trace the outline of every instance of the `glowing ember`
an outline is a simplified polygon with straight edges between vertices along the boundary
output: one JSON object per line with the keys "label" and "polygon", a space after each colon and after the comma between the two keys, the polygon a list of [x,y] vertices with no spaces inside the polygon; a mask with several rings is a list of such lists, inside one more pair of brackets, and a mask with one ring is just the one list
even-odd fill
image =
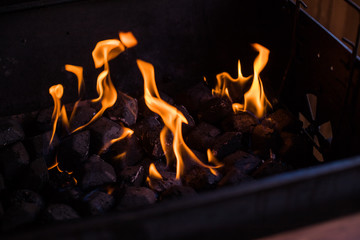
{"label": "glowing ember", "polygon": [[[246,77],[242,76],[240,60],[238,62],[238,76],[236,79],[232,78],[227,72],[221,73],[216,76],[217,80],[217,84],[213,90],[213,95],[223,96],[229,98],[233,103],[232,107],[234,112],[245,111],[252,112],[255,116],[259,118],[263,117],[266,113],[267,108],[271,106],[270,102],[266,98],[263,87],[262,82],[259,75],[266,65],[267,63],[270,51],[264,47],[259,44],[253,44],[254,49],[258,51],[259,53],[254,62],[254,75]],[[253,80],[250,88],[246,93],[244,90],[245,84],[252,76]],[[244,103],[233,102],[243,94],[244,94]]]}
{"label": "glowing ember", "polygon": [[[180,175],[184,172],[184,158],[190,159],[194,161],[198,164],[204,167],[211,169],[221,167],[219,166],[209,166],[201,162],[184,142],[182,134],[182,125],[183,123],[187,124],[188,122],[182,113],[176,108],[161,99],[156,86],[154,68],[152,64],[145,62],[141,60],[137,60],[138,66],[143,76],[144,80],[144,94],[145,102],[149,109],[154,112],[160,115],[165,125],[165,127],[162,132],[162,141],[161,141],[164,151],[166,151],[164,143],[165,141],[166,132],[170,130],[173,135],[173,144],[172,148],[176,159],[176,179],[180,179]],[[169,157],[166,161],[170,162]]]}

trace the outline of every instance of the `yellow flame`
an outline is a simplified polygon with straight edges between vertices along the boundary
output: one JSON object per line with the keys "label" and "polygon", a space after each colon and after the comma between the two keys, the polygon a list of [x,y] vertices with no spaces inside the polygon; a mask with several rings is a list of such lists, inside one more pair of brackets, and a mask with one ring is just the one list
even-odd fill
{"label": "yellow flame", "polygon": [[63,86],[60,84],[52,86],[49,88],[49,92],[53,99],[54,103],[54,109],[52,114],[53,124],[52,133],[49,145],[51,145],[52,142],[55,134],[58,120],[61,114],[61,99],[63,95]]}
{"label": "yellow flame", "polygon": [[128,48],[136,46],[138,42],[137,41],[137,40],[131,32],[120,32],[119,34],[119,38],[122,43]]}
{"label": "yellow flame", "polygon": [[266,110],[267,106],[271,106],[265,95],[263,88],[262,82],[259,75],[266,65],[267,64],[270,51],[266,48],[257,43],[252,45],[259,53],[254,62],[254,72],[253,81],[251,86],[249,90],[245,93],[244,98],[244,110],[250,111],[256,116],[260,118],[266,114]]}
{"label": "yellow flame", "polygon": [[158,171],[153,163],[151,163],[149,167],[149,174],[150,178],[159,180],[163,180],[163,177],[162,176]]}
{"label": "yellow flame", "polygon": [[[184,142],[182,134],[182,125],[183,123],[187,124],[188,123],[186,119],[182,113],[176,108],[161,99],[156,86],[154,68],[152,64],[146,62],[141,60],[137,60],[137,64],[141,72],[144,79],[144,94],[145,102],[149,109],[154,112],[160,115],[167,129],[172,132],[173,136],[173,143],[172,147],[176,160],[176,179],[180,179],[180,175],[184,172],[184,161],[183,157],[187,156],[198,164],[204,167],[211,168],[216,168],[220,166],[208,166],[201,162]],[[165,131],[164,129],[162,143],[166,142],[165,141]],[[166,147],[162,145],[163,149]]]}

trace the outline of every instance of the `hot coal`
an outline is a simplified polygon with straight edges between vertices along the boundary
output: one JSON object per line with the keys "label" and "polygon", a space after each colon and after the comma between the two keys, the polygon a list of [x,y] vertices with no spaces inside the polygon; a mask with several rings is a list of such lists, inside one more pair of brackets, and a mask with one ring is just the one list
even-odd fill
{"label": "hot coal", "polygon": [[162,192],[174,186],[179,185],[182,183],[180,181],[176,179],[176,174],[173,172],[168,171],[164,169],[161,170],[162,179],[156,179],[149,177],[150,181],[148,184],[150,188],[157,192]]}
{"label": "hot coal", "polygon": [[84,167],[84,172],[83,176],[81,180],[81,185],[83,189],[86,189],[102,185],[106,183],[116,182],[117,179],[116,176],[114,168],[108,163],[103,160],[97,155],[92,155],[85,164]]}
{"label": "hot coal", "polygon": [[142,165],[139,165],[135,166],[130,166],[126,167],[121,171],[119,175],[121,180],[127,185],[130,186],[134,186],[138,187],[142,186],[145,180],[145,169]]}
{"label": "hot coal", "polygon": [[179,185],[175,185],[171,187],[160,193],[159,198],[160,201],[169,200],[180,199],[193,196],[197,194],[195,190],[192,188],[188,186]]}
{"label": "hot coal", "polygon": [[253,181],[254,179],[250,176],[245,173],[241,170],[237,168],[233,167],[229,168],[225,175],[218,184],[219,188],[220,187],[228,185],[237,185],[241,183]]}
{"label": "hot coal", "polygon": [[281,145],[281,141],[282,141],[279,134],[275,129],[262,124],[258,124],[254,129],[251,135],[251,149],[259,155],[265,158],[269,156],[270,149],[271,150],[277,152],[278,152],[279,148]]}
{"label": "hot coal", "polygon": [[137,99],[133,98],[130,96],[120,91],[117,91],[117,100],[114,105],[105,112],[107,112],[107,116],[112,120],[116,121],[120,121],[126,125],[127,126],[131,126],[135,124],[138,116],[138,104]]}
{"label": "hot coal", "polygon": [[244,148],[243,136],[241,132],[225,132],[225,133],[217,137],[217,138],[213,146],[212,151],[214,155],[216,158],[221,159],[232,153],[236,151]]}
{"label": "hot coal", "polygon": [[185,107],[186,106],[180,105],[175,105],[175,106],[178,110],[179,111],[183,114],[186,119],[188,123],[187,124],[183,124],[183,134],[185,134],[191,130],[195,125],[195,122],[193,118]]}
{"label": "hot coal", "polygon": [[192,148],[196,149],[200,151],[205,151],[213,146],[216,140],[216,138],[221,132],[219,129],[214,126],[210,124],[205,122],[200,122],[196,127],[191,130],[186,139],[187,144]]}
{"label": "hot coal", "polygon": [[205,121],[212,124],[215,124],[221,121],[231,114],[233,112],[232,108],[232,104],[230,100],[228,98],[222,97],[215,97],[201,104],[198,114],[198,118],[203,121]]}
{"label": "hot coal", "polygon": [[299,131],[301,127],[301,122],[296,118],[288,111],[284,109],[281,108],[268,115],[263,121],[269,121],[273,128],[280,132],[283,131],[293,132],[295,133],[299,132]]}
{"label": "hot coal", "polygon": [[256,117],[247,112],[236,112],[238,113],[233,113],[223,120],[221,124],[223,130],[226,131],[233,131],[245,133],[251,133],[255,126],[259,124],[259,122]]}
{"label": "hot coal", "polygon": [[141,207],[142,207],[153,204],[157,201],[157,197],[155,193],[155,192],[148,188],[144,187],[127,187],[124,194],[120,200],[118,205],[117,207],[119,210],[130,209]]}
{"label": "hot coal", "polygon": [[83,199],[83,201],[88,211],[91,215],[99,215],[103,214],[108,211],[114,206],[115,202],[115,200],[113,196],[107,193],[95,190],[87,194]]}
{"label": "hot coal", "polygon": [[190,170],[187,171],[182,180],[182,181],[185,186],[189,186],[197,191],[202,191],[207,190],[213,188],[216,184],[221,178],[220,174],[217,176],[211,173],[209,169],[197,165],[193,165]]}
{"label": "hot coal", "polygon": [[69,116],[70,120],[70,129],[74,130],[75,129],[89,122],[97,112],[93,104],[92,105],[90,101],[80,101],[75,109],[75,111],[71,111],[74,109],[68,108],[66,109],[73,114]]}
{"label": "hot coal", "polygon": [[58,222],[71,220],[80,218],[80,217],[76,211],[70,206],[65,204],[50,204],[45,210],[43,216],[44,214],[44,220],[49,221],[56,221]]}
{"label": "hot coal", "polygon": [[234,168],[239,171],[245,174],[250,174],[261,164],[262,160],[259,158],[249,153],[239,150],[241,151],[237,151],[234,153],[229,155],[222,160],[224,164],[224,168],[220,169],[224,174],[228,172]]}
{"label": "hot coal", "polygon": [[13,120],[9,119],[0,119],[0,147],[1,147],[20,141],[24,139],[24,132],[20,124],[17,122]]}

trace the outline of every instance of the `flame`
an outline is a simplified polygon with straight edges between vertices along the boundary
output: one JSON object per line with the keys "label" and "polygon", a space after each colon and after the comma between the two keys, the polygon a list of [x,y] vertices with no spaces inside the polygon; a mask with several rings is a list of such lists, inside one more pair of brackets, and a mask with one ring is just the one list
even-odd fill
{"label": "flame", "polygon": [[122,43],[128,48],[136,46],[138,42],[137,41],[137,40],[131,32],[120,32],[119,34],[119,38]]}
{"label": "flame", "polygon": [[[247,111],[252,112],[255,116],[259,118],[263,117],[266,113],[267,107],[271,107],[270,103],[266,97],[264,92],[262,82],[259,75],[266,65],[267,64],[270,51],[264,47],[256,43],[252,45],[259,53],[254,62],[254,74],[247,77],[244,77],[241,70],[241,64],[239,59],[238,62],[238,77],[235,79],[230,76],[229,73],[224,72],[219,74],[216,76],[217,82],[216,86],[212,91],[213,95],[221,96],[226,97],[233,102],[232,106],[234,113],[241,111]],[[237,97],[244,92],[245,83],[252,77],[253,79],[250,89],[244,93],[244,103],[234,102],[235,98],[233,97]]]}
{"label": "flame", "polygon": [[[209,148],[207,151],[207,155],[209,163],[211,163],[216,166],[221,167],[225,164],[219,162],[213,154],[211,150]],[[211,168],[209,169],[213,175],[218,176],[218,172],[215,169]]]}
{"label": "flame", "polygon": [[154,179],[163,180],[162,176],[158,171],[153,163],[151,163],[149,167],[149,176]]}
{"label": "flame", "polygon": [[80,97],[81,92],[85,85],[83,77],[83,68],[80,66],[78,66],[67,64],[66,63],[65,68],[66,71],[74,73],[77,77],[78,81],[78,94]]}
{"label": "flame", "polygon": [[130,137],[134,132],[134,131],[130,129],[123,126],[123,131],[121,135],[117,138],[111,140],[103,146],[98,155],[100,155],[105,151],[113,144],[116,142],[120,141],[125,138],[128,137]]}
{"label": "flame", "polygon": [[[137,63],[140,70],[144,79],[144,94],[145,102],[149,109],[154,112],[160,115],[165,125],[165,127],[162,132],[162,141],[161,141],[163,149],[165,149],[164,143],[165,141],[165,133],[170,130],[173,135],[173,143],[172,147],[174,154],[176,158],[176,179],[180,179],[180,175],[184,172],[184,156],[187,156],[198,164],[204,167],[211,168],[217,168],[220,166],[208,166],[201,162],[184,142],[182,134],[182,125],[183,123],[187,124],[188,123],[186,119],[182,113],[176,108],[161,99],[156,86],[154,68],[152,64],[146,62],[141,60],[137,60]],[[171,159],[167,159],[168,163]]]}
{"label": "flame", "polygon": [[245,93],[244,98],[244,110],[248,110],[258,117],[263,117],[266,113],[266,107],[271,105],[267,99],[264,92],[262,82],[259,75],[266,65],[268,61],[270,51],[266,48],[258,44],[253,44],[254,49],[258,51],[259,53],[254,62],[254,72],[253,81],[251,86],[249,90]]}
{"label": "flame", "polygon": [[54,109],[52,115],[53,124],[52,133],[49,145],[51,145],[52,142],[55,134],[58,120],[61,114],[61,99],[63,95],[63,86],[60,84],[52,86],[49,88],[49,92],[53,99],[54,103]]}

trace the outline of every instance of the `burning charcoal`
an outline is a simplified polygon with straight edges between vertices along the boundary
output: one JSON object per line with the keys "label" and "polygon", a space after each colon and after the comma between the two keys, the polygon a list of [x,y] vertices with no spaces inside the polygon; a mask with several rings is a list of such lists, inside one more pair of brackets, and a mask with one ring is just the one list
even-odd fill
{"label": "burning charcoal", "polygon": [[216,137],[221,133],[219,129],[218,129],[212,125],[205,122],[202,122],[197,126],[188,134],[186,142],[189,146],[193,148],[201,151],[205,151],[209,148],[211,148],[216,140]]}
{"label": "burning charcoal", "polygon": [[246,174],[241,170],[234,167],[228,170],[225,175],[218,184],[219,188],[220,187],[227,185],[236,185],[240,183],[248,182],[253,181],[253,178]]}
{"label": "burning charcoal", "polygon": [[130,126],[134,125],[136,122],[138,114],[138,104],[137,100],[118,90],[118,94],[116,102],[111,108],[107,110],[107,116],[112,120],[117,121],[119,120],[125,124],[125,125]]}
{"label": "burning charcoal", "polygon": [[31,138],[24,142],[29,152],[30,157],[34,159],[42,157],[45,159],[48,164],[52,164],[55,158],[55,149],[58,145],[59,144],[59,140],[56,134],[54,136],[51,146],[49,146],[50,140],[52,135],[52,131],[49,131]]}
{"label": "burning charcoal", "polygon": [[222,127],[224,131],[234,131],[238,132],[247,133],[251,132],[254,127],[259,124],[258,120],[254,116],[247,112],[237,112],[239,113],[234,113],[228,116],[222,123]]}
{"label": "burning charcoal", "polygon": [[197,194],[196,191],[192,188],[187,186],[179,185],[174,185],[166,190],[160,194],[159,199],[161,201],[166,200],[181,199],[185,197],[189,197],[193,196]]}
{"label": "burning charcoal", "polygon": [[277,152],[281,145],[281,139],[277,131],[274,130],[274,129],[264,125],[260,124],[255,127],[253,131],[251,136],[252,150],[262,157],[268,157],[270,150],[270,149],[276,152]]}
{"label": "burning charcoal", "polygon": [[92,155],[89,159],[84,166],[84,175],[81,181],[81,184],[84,189],[87,189],[92,187],[99,186],[106,183],[116,182],[116,175],[113,167],[109,164],[96,155]]}
{"label": "burning charcoal", "polygon": [[246,152],[239,150],[241,151],[237,151],[234,153],[229,155],[223,159],[224,167],[222,170],[225,172],[229,172],[232,168],[234,168],[245,174],[249,174],[255,170],[259,165],[261,163],[261,159],[257,157]]}
{"label": "burning charcoal", "polygon": [[145,174],[145,170],[143,166],[129,166],[127,167],[121,171],[120,176],[120,177],[125,183],[126,184],[130,186],[134,186],[138,187],[142,185],[144,181]]}
{"label": "burning charcoal", "polygon": [[83,201],[86,205],[86,207],[92,216],[93,215],[100,215],[106,212],[111,209],[114,205],[115,201],[114,197],[111,195],[100,191],[94,190],[88,194],[84,197]]}
{"label": "burning charcoal", "polygon": [[1,147],[14,143],[23,139],[24,137],[24,132],[22,128],[19,123],[13,120],[9,119],[4,119],[0,120],[0,147]]}
{"label": "burning charcoal", "polygon": [[300,130],[301,124],[298,120],[298,119],[293,116],[290,112],[283,109],[279,109],[274,112],[268,115],[263,121],[270,121],[269,125],[270,124],[273,123],[273,128],[277,130],[278,131],[282,131],[297,132]]}
{"label": "burning charcoal", "polygon": [[185,92],[181,92],[178,97],[179,102],[180,102],[185,106],[186,106],[189,111],[193,113],[198,112],[199,109],[202,104],[208,101],[213,98],[211,91],[205,84],[204,82],[201,82],[188,89]]}
{"label": "burning charcoal", "polygon": [[187,172],[183,175],[182,180],[183,184],[191,187],[197,191],[207,190],[209,189],[217,183],[220,179],[220,175],[216,176],[211,173],[209,169],[202,167],[203,166],[193,165],[190,170],[186,171]]}
{"label": "burning charcoal", "polygon": [[174,186],[179,185],[182,183],[180,181],[176,179],[176,174],[172,172],[168,171],[164,169],[159,169],[159,171],[162,177],[162,179],[156,179],[149,177],[150,180],[149,180],[148,184],[150,188],[157,192],[162,192]]}
{"label": "burning charcoal", "polygon": [[73,115],[72,118],[70,120],[70,127],[73,131],[74,130],[79,127],[82,126],[90,121],[96,113],[96,110],[91,106],[90,102],[86,101],[80,101],[74,113],[71,114]]}
{"label": "burning charcoal", "polygon": [[26,185],[27,188],[35,190],[40,190],[49,180],[48,168],[44,159],[43,158],[40,158],[36,159],[30,163],[30,168],[26,177],[27,178]]}
{"label": "burning charcoal", "polygon": [[131,166],[135,165],[143,159],[144,153],[140,141],[136,135],[132,133],[132,135],[125,138],[111,145],[107,151],[101,155],[104,159],[108,160],[114,167],[118,171],[122,170],[125,166]]}
{"label": "burning charcoal", "polygon": [[32,191],[28,190],[18,190],[8,199],[9,203],[9,207],[6,210],[5,215],[3,219],[3,230],[10,230],[25,224],[33,222],[36,218],[38,214],[43,207],[43,201],[40,195]]}
{"label": "burning charcoal", "polygon": [[200,120],[205,121],[212,124],[215,124],[219,122],[231,114],[233,110],[232,109],[232,104],[229,99],[222,97],[223,98],[217,97],[213,98],[206,102],[201,105],[200,108],[198,116]]}
{"label": "burning charcoal", "polygon": [[280,161],[276,159],[270,159],[272,158],[268,159],[263,163],[252,173],[252,176],[255,178],[261,178],[277,174],[290,170],[290,169],[285,163]]}
{"label": "burning charcoal", "polygon": [[164,156],[164,152],[163,152],[160,140],[160,133],[164,125],[160,122],[156,116],[152,116],[144,119],[137,124],[134,131],[135,131],[136,136],[141,140],[144,150],[149,154],[155,158],[160,158]]}
{"label": "burning charcoal", "polygon": [[243,140],[242,137],[242,133],[238,132],[226,132],[217,138],[213,146],[212,152],[216,158],[221,159],[230,154],[240,149],[244,148]]}
{"label": "burning charcoal", "polygon": [[58,160],[66,169],[70,169],[74,170],[79,168],[80,163],[85,161],[88,157],[90,142],[90,133],[87,129],[86,131],[75,132],[75,133],[71,135],[66,138],[59,144],[58,151]]}
{"label": "burning charcoal", "polygon": [[118,206],[116,207],[120,210],[125,209],[129,209],[141,207],[153,204],[155,203],[157,199],[156,195],[151,189],[144,187],[126,187],[124,195],[120,201]]}
{"label": "burning charcoal", "polygon": [[[147,106],[145,102],[145,100],[143,96],[139,99],[139,115],[143,117],[144,118],[152,117],[156,116],[159,117],[158,114],[155,113],[150,110]],[[160,91],[159,90],[159,94],[162,100],[173,106],[174,106],[175,102],[174,101],[171,97],[164,93]]]}
{"label": "burning charcoal", "polygon": [[16,143],[11,145],[6,148],[1,150],[0,155],[0,162],[2,169],[2,171],[6,184],[12,184],[17,185],[21,180],[24,173],[26,169],[29,164],[29,156],[24,146],[20,141]]}
{"label": "burning charcoal", "polygon": [[122,134],[124,130],[124,127],[105,117],[101,117],[91,125],[90,126],[92,149],[96,152],[100,151],[100,149],[101,149],[113,139],[119,138]]}
{"label": "burning charcoal", "polygon": [[193,118],[189,113],[186,108],[182,105],[175,105],[175,106],[184,116],[188,122],[188,124],[183,124],[183,134],[185,134],[195,126],[195,122]]}
{"label": "burning charcoal", "polygon": [[45,216],[46,220],[51,221],[66,221],[68,220],[80,218],[78,214],[73,208],[68,205],[64,204],[50,204],[45,210]]}

